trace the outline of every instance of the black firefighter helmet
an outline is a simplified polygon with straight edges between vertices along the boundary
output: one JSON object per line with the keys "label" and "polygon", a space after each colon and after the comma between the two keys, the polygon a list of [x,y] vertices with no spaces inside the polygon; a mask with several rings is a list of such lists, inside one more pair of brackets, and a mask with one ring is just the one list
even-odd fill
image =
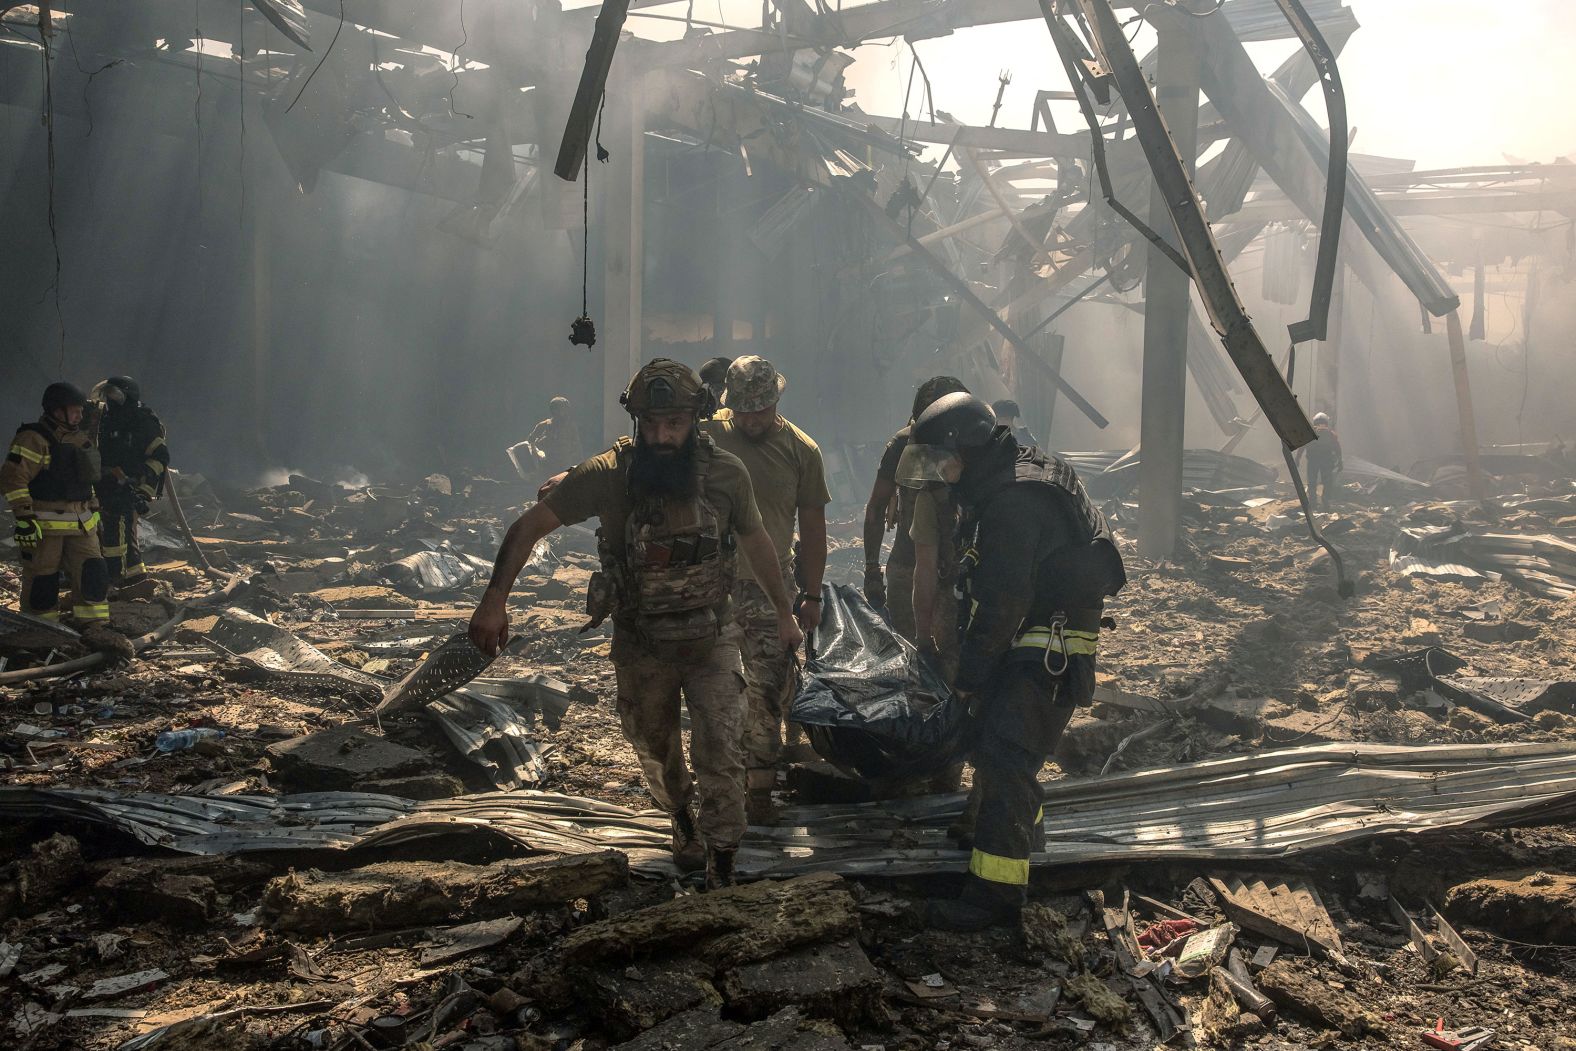
{"label": "black firefighter helmet", "polygon": [[127,376],[112,376],[98,383],[93,390],[94,399],[111,407],[134,407],[140,404],[140,388],[136,381]]}
{"label": "black firefighter helmet", "polygon": [[960,480],[963,468],[962,450],[983,447],[988,443],[996,426],[995,415],[990,405],[972,394],[957,392],[940,397],[924,410],[912,425],[909,442],[899,463],[897,481],[910,488],[923,488],[938,483],[954,484]]}
{"label": "black firefighter helmet", "polygon": [[43,411],[47,414],[59,409],[71,406],[86,407],[88,403],[88,397],[78,387],[68,382],[58,382],[48,385],[44,390],[41,402]]}

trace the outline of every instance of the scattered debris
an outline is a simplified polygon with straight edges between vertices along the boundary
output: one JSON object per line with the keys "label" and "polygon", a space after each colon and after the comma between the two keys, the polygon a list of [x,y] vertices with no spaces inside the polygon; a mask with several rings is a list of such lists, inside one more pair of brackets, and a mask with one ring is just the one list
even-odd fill
{"label": "scattered debris", "polygon": [[1325,1028],[1336,1030],[1349,1039],[1356,1040],[1370,1034],[1383,1037],[1388,1031],[1384,1022],[1357,998],[1319,978],[1311,968],[1298,961],[1278,960],[1259,973],[1258,985],[1282,1009]]}
{"label": "scattered debris", "polygon": [[482,867],[451,862],[397,861],[375,863],[340,873],[294,872],[271,881],[263,892],[262,902],[266,923],[275,930],[313,933],[347,929],[370,930],[449,922],[462,918],[490,919],[592,896],[628,881],[628,867],[623,855],[611,851],[570,856],[503,860]]}
{"label": "scattered debris", "polygon": [[283,677],[301,683],[363,695],[381,694],[385,683],[340,664],[286,630],[240,608],[231,606],[225,608],[206,638],[224,653],[263,675]]}
{"label": "scattered debris", "polygon": [[1519,880],[1479,879],[1456,886],[1449,891],[1444,902],[1445,909],[1460,922],[1496,932],[1503,936],[1538,944],[1576,945],[1576,875],[1537,873]]}
{"label": "scattered debris", "polygon": [[1228,916],[1242,927],[1275,939],[1296,948],[1316,947],[1326,954],[1339,958],[1344,953],[1341,940],[1316,889],[1301,880],[1229,875],[1224,877],[1211,877],[1210,882]]}
{"label": "scattered debris", "polygon": [[369,734],[357,727],[346,725],[270,745],[265,751],[279,772],[282,783],[295,788],[311,791],[346,791],[361,787],[370,781],[379,781],[424,772],[431,762],[424,753]]}

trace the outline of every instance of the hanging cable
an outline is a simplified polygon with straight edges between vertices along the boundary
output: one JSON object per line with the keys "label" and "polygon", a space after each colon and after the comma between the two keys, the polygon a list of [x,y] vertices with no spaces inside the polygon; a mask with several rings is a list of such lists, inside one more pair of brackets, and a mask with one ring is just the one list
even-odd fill
{"label": "hanging cable", "polygon": [[[589,163],[583,167],[583,233],[582,256],[582,313],[572,323],[569,340],[572,345],[582,345],[589,349],[595,346],[596,338],[594,323],[589,314]],[[599,105],[594,135],[597,161],[607,164],[610,155],[603,145],[600,137],[606,98],[605,91]]]}
{"label": "hanging cable", "polygon": [[65,24],[66,34],[72,53],[73,60],[79,72],[85,76],[82,96],[85,115],[88,127],[85,137],[90,138],[94,130],[94,122],[89,91],[93,79],[102,72],[122,64],[126,60],[118,58],[113,59],[90,71],[83,66],[75,42],[72,25],[74,20],[68,20]]}
{"label": "hanging cable", "polygon": [[344,0],[340,0],[339,7],[339,22],[327,48],[308,76],[295,97],[284,112],[289,113],[300,100],[305,91],[334,50],[338,38],[346,22],[345,5]]}
{"label": "hanging cable", "polygon": [[238,5],[237,40],[235,51],[238,62],[238,110],[239,114],[238,143],[238,190],[239,194],[237,218],[238,229],[244,229],[244,221],[246,202],[246,156],[245,147],[246,125],[246,56],[244,35],[245,15],[246,9],[245,5]]}
{"label": "hanging cable", "polygon": [[204,41],[200,23],[201,0],[194,0],[194,48],[196,53],[195,76],[194,118],[196,130],[195,169],[196,218],[200,233],[202,218],[203,183],[202,152],[202,115],[201,110],[203,98],[202,78]]}
{"label": "hanging cable", "polygon": [[468,43],[468,30],[465,23],[465,0],[459,0],[459,20],[462,33],[462,39],[451,54],[451,73],[453,80],[448,100],[450,116],[462,116],[473,120],[475,115],[457,110],[454,103],[454,96],[460,82],[459,73],[461,65],[460,54],[461,49]]}
{"label": "hanging cable", "polygon": [[41,297],[40,302],[52,294],[57,321],[59,340],[58,370],[64,374],[66,361],[66,334],[61,297],[61,283],[62,263],[55,206],[56,190],[56,162],[54,138],[55,120],[52,86],[52,71],[53,51],[51,43],[53,17],[48,5],[39,6],[39,29],[43,55],[43,108],[41,116],[46,132],[47,224],[51,239],[53,256],[53,278]]}

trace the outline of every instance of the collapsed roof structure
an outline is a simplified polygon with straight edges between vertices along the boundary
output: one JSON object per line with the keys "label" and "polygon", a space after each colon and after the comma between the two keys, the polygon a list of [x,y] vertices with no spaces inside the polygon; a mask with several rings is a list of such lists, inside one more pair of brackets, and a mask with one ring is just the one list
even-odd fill
{"label": "collapsed roof structure", "polygon": [[[792,1],[767,6],[762,24],[734,28],[656,12],[650,0],[564,10],[558,2],[472,2],[469,10],[408,0],[199,0],[193,11],[53,3],[9,6],[5,49],[64,49],[74,61],[55,63],[46,119],[91,118],[93,76],[195,79],[228,123],[256,108],[296,190],[310,194],[328,173],[447,200],[440,235],[487,247],[512,225],[559,232],[596,324],[605,432],[623,432],[616,395],[638,362],[658,349],[673,317],[707,321],[717,354],[750,344],[814,386],[805,410],[836,460],[870,435],[831,419],[854,404],[879,403],[892,372],[955,371],[986,395],[1015,395],[1041,434],[1056,421],[1082,435],[1141,416],[1147,553],[1164,554],[1174,541],[1186,402],[1193,390],[1230,450],[1262,419],[1258,444],[1298,446],[1312,437],[1299,401],[1332,408],[1360,361],[1342,353],[1343,294],[1351,275],[1397,325],[1396,281],[1429,317],[1446,318],[1462,448],[1477,451],[1457,293],[1398,217],[1570,209],[1576,193],[1568,168],[1531,165],[1416,172],[1409,163],[1347,151],[1343,107],[1330,109],[1335,141],[1300,101],[1316,85],[1341,105],[1336,59],[1359,24],[1342,0],[1254,0],[1136,5],[1125,0],[879,0],[839,10]],[[854,47],[881,38],[917,41],[1020,20],[1053,39],[1072,88],[1038,92],[1027,128],[966,125],[930,105],[896,116],[864,112],[845,83]],[[1066,349],[1064,332],[1078,305],[1095,301],[1144,315],[1142,398],[1076,378],[1096,348]],[[1246,251],[1264,252],[1268,298],[1290,304],[1313,272],[1306,319],[1290,336],[1304,346],[1300,379],[1282,355],[1289,338],[1249,319],[1227,268]],[[238,291],[266,321],[285,309],[267,300],[281,268],[259,249]],[[10,61],[0,72],[0,103],[30,107],[38,68]],[[1246,48],[1279,39],[1307,45],[1264,76]],[[682,37],[660,40],[631,36],[623,26],[656,17],[682,21]],[[192,116],[161,106],[138,120],[175,134]],[[1145,56],[1127,45],[1127,26],[1142,20],[1159,40]],[[254,372],[265,389],[278,351],[253,345]],[[254,244],[269,215],[242,216]],[[1302,230],[1320,241],[1316,268]],[[267,324],[240,338],[266,343]],[[683,267],[662,266],[682,246]]]}

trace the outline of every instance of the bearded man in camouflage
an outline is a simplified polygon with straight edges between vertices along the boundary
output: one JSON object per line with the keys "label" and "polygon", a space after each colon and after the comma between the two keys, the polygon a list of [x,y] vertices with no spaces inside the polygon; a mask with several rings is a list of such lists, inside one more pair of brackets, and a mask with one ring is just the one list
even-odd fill
{"label": "bearded man in camouflage", "polygon": [[[611,615],[620,725],[638,755],[652,799],[671,816],[673,857],[681,869],[705,868],[708,889],[732,884],[734,854],[745,829],[743,734],[746,708],[737,629],[730,606],[737,551],[741,550],[774,609],[778,646],[792,651],[802,640],[778,572],[779,558],[757,509],[749,474],[740,461],[697,430],[697,421],[710,413],[714,401],[695,372],[680,363],[658,358],[641,368],[620,399],[634,421],[634,436],[577,466],[509,527],[486,591],[470,621],[470,637],[484,652],[494,655],[509,638],[507,596],[537,541],[562,525],[597,517],[601,570],[593,576],[588,602],[593,626]],[[689,705],[694,778],[685,760],[680,724],[681,700]]]}

